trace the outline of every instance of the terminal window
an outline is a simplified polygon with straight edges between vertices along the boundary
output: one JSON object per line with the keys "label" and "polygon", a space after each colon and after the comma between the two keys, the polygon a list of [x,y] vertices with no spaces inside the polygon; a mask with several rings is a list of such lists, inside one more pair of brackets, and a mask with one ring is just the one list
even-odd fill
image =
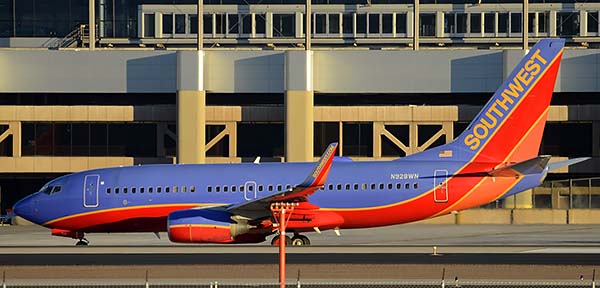
{"label": "terminal window", "polygon": [[579,13],[577,12],[558,12],[556,18],[556,23],[557,35],[564,36],[573,36],[579,34],[579,24],[580,26]]}
{"label": "terminal window", "polygon": [[273,37],[291,37],[295,36],[295,14],[273,14]]}
{"label": "terminal window", "polygon": [[329,14],[329,33],[332,34],[339,34],[340,32],[340,15],[337,13],[331,13],[333,14]]}
{"label": "terminal window", "polygon": [[599,26],[598,28],[599,23],[598,18],[598,12],[596,11],[588,11],[587,18],[587,32],[596,33],[599,31]]}
{"label": "terminal window", "polygon": [[397,13],[396,16],[396,33],[407,33],[407,18],[405,13]]}

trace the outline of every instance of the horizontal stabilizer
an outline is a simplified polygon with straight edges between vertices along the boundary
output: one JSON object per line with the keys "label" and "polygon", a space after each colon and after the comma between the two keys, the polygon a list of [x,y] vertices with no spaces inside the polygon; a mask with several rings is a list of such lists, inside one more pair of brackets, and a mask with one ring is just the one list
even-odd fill
{"label": "horizontal stabilizer", "polygon": [[567,166],[573,165],[587,160],[591,158],[589,157],[583,157],[579,158],[575,158],[567,160],[554,162],[548,164],[548,167],[549,171],[553,171],[561,168]]}
{"label": "horizontal stabilizer", "polygon": [[541,156],[513,164],[489,171],[488,175],[496,177],[516,177],[521,175],[534,174],[542,173],[545,169],[551,157],[552,156],[545,155]]}

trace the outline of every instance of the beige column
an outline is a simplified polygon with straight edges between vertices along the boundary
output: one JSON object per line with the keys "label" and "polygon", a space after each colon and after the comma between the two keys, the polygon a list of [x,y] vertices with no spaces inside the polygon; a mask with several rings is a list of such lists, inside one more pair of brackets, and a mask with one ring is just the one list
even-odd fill
{"label": "beige column", "polygon": [[533,190],[531,189],[530,189],[523,192],[507,197],[504,202],[504,208],[513,209],[513,208],[520,209],[528,209],[533,208],[532,197]]}
{"label": "beige column", "polygon": [[205,137],[206,115],[206,94],[203,87],[204,81],[203,73],[204,51],[177,51],[177,79],[178,83],[177,100],[177,163],[184,164],[205,163],[205,149],[206,141]]}
{"label": "beige column", "polygon": [[16,122],[9,122],[9,130],[11,131],[12,137],[12,148],[13,150],[12,157],[21,157],[22,155],[22,145],[21,140],[22,136],[21,135],[22,131],[21,126],[21,122],[20,122],[14,121]]}
{"label": "beige column", "polygon": [[312,51],[286,51],[285,73],[285,97],[284,101],[285,105],[285,154],[287,162],[304,162],[313,160],[314,116],[314,94],[312,86]]}

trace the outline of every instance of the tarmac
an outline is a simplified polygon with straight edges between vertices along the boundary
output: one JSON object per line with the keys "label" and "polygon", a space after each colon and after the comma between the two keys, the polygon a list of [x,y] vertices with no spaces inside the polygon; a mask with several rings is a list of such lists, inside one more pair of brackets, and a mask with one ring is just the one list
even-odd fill
{"label": "tarmac", "polygon": [[[288,247],[287,272],[294,280],[299,272],[303,281],[324,282],[399,281],[440,279],[443,270],[447,278],[498,280],[565,281],[578,281],[581,277],[591,280],[594,269],[600,268],[600,225],[418,225],[411,224],[361,230],[344,230],[340,238],[330,231],[307,234],[314,245],[303,247]],[[206,283],[214,281],[221,283],[275,283],[278,275],[278,249],[266,243],[246,245],[183,245],[170,243],[163,232],[160,239],[150,233],[114,234],[92,234],[87,237],[91,242],[89,247],[75,247],[73,239],[51,236],[48,229],[37,226],[0,226],[0,272],[6,271],[7,283],[28,284],[50,284],[73,283],[85,284],[110,283],[143,283],[147,271],[152,283]],[[437,253],[433,255],[434,245]]]}

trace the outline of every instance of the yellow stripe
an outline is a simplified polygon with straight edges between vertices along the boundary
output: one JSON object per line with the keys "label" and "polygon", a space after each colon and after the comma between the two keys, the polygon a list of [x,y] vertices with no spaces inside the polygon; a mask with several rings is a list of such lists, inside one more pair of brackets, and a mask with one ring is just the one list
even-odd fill
{"label": "yellow stripe", "polygon": [[69,219],[83,216],[87,216],[95,214],[116,211],[120,211],[134,209],[158,208],[162,207],[185,206],[203,207],[210,206],[224,206],[229,204],[222,204],[216,203],[212,204],[204,203],[177,203],[173,204],[166,204],[144,205],[132,206],[126,207],[112,208],[108,209],[98,210],[70,215],[54,219],[46,222],[41,225],[46,226],[60,221]]}

